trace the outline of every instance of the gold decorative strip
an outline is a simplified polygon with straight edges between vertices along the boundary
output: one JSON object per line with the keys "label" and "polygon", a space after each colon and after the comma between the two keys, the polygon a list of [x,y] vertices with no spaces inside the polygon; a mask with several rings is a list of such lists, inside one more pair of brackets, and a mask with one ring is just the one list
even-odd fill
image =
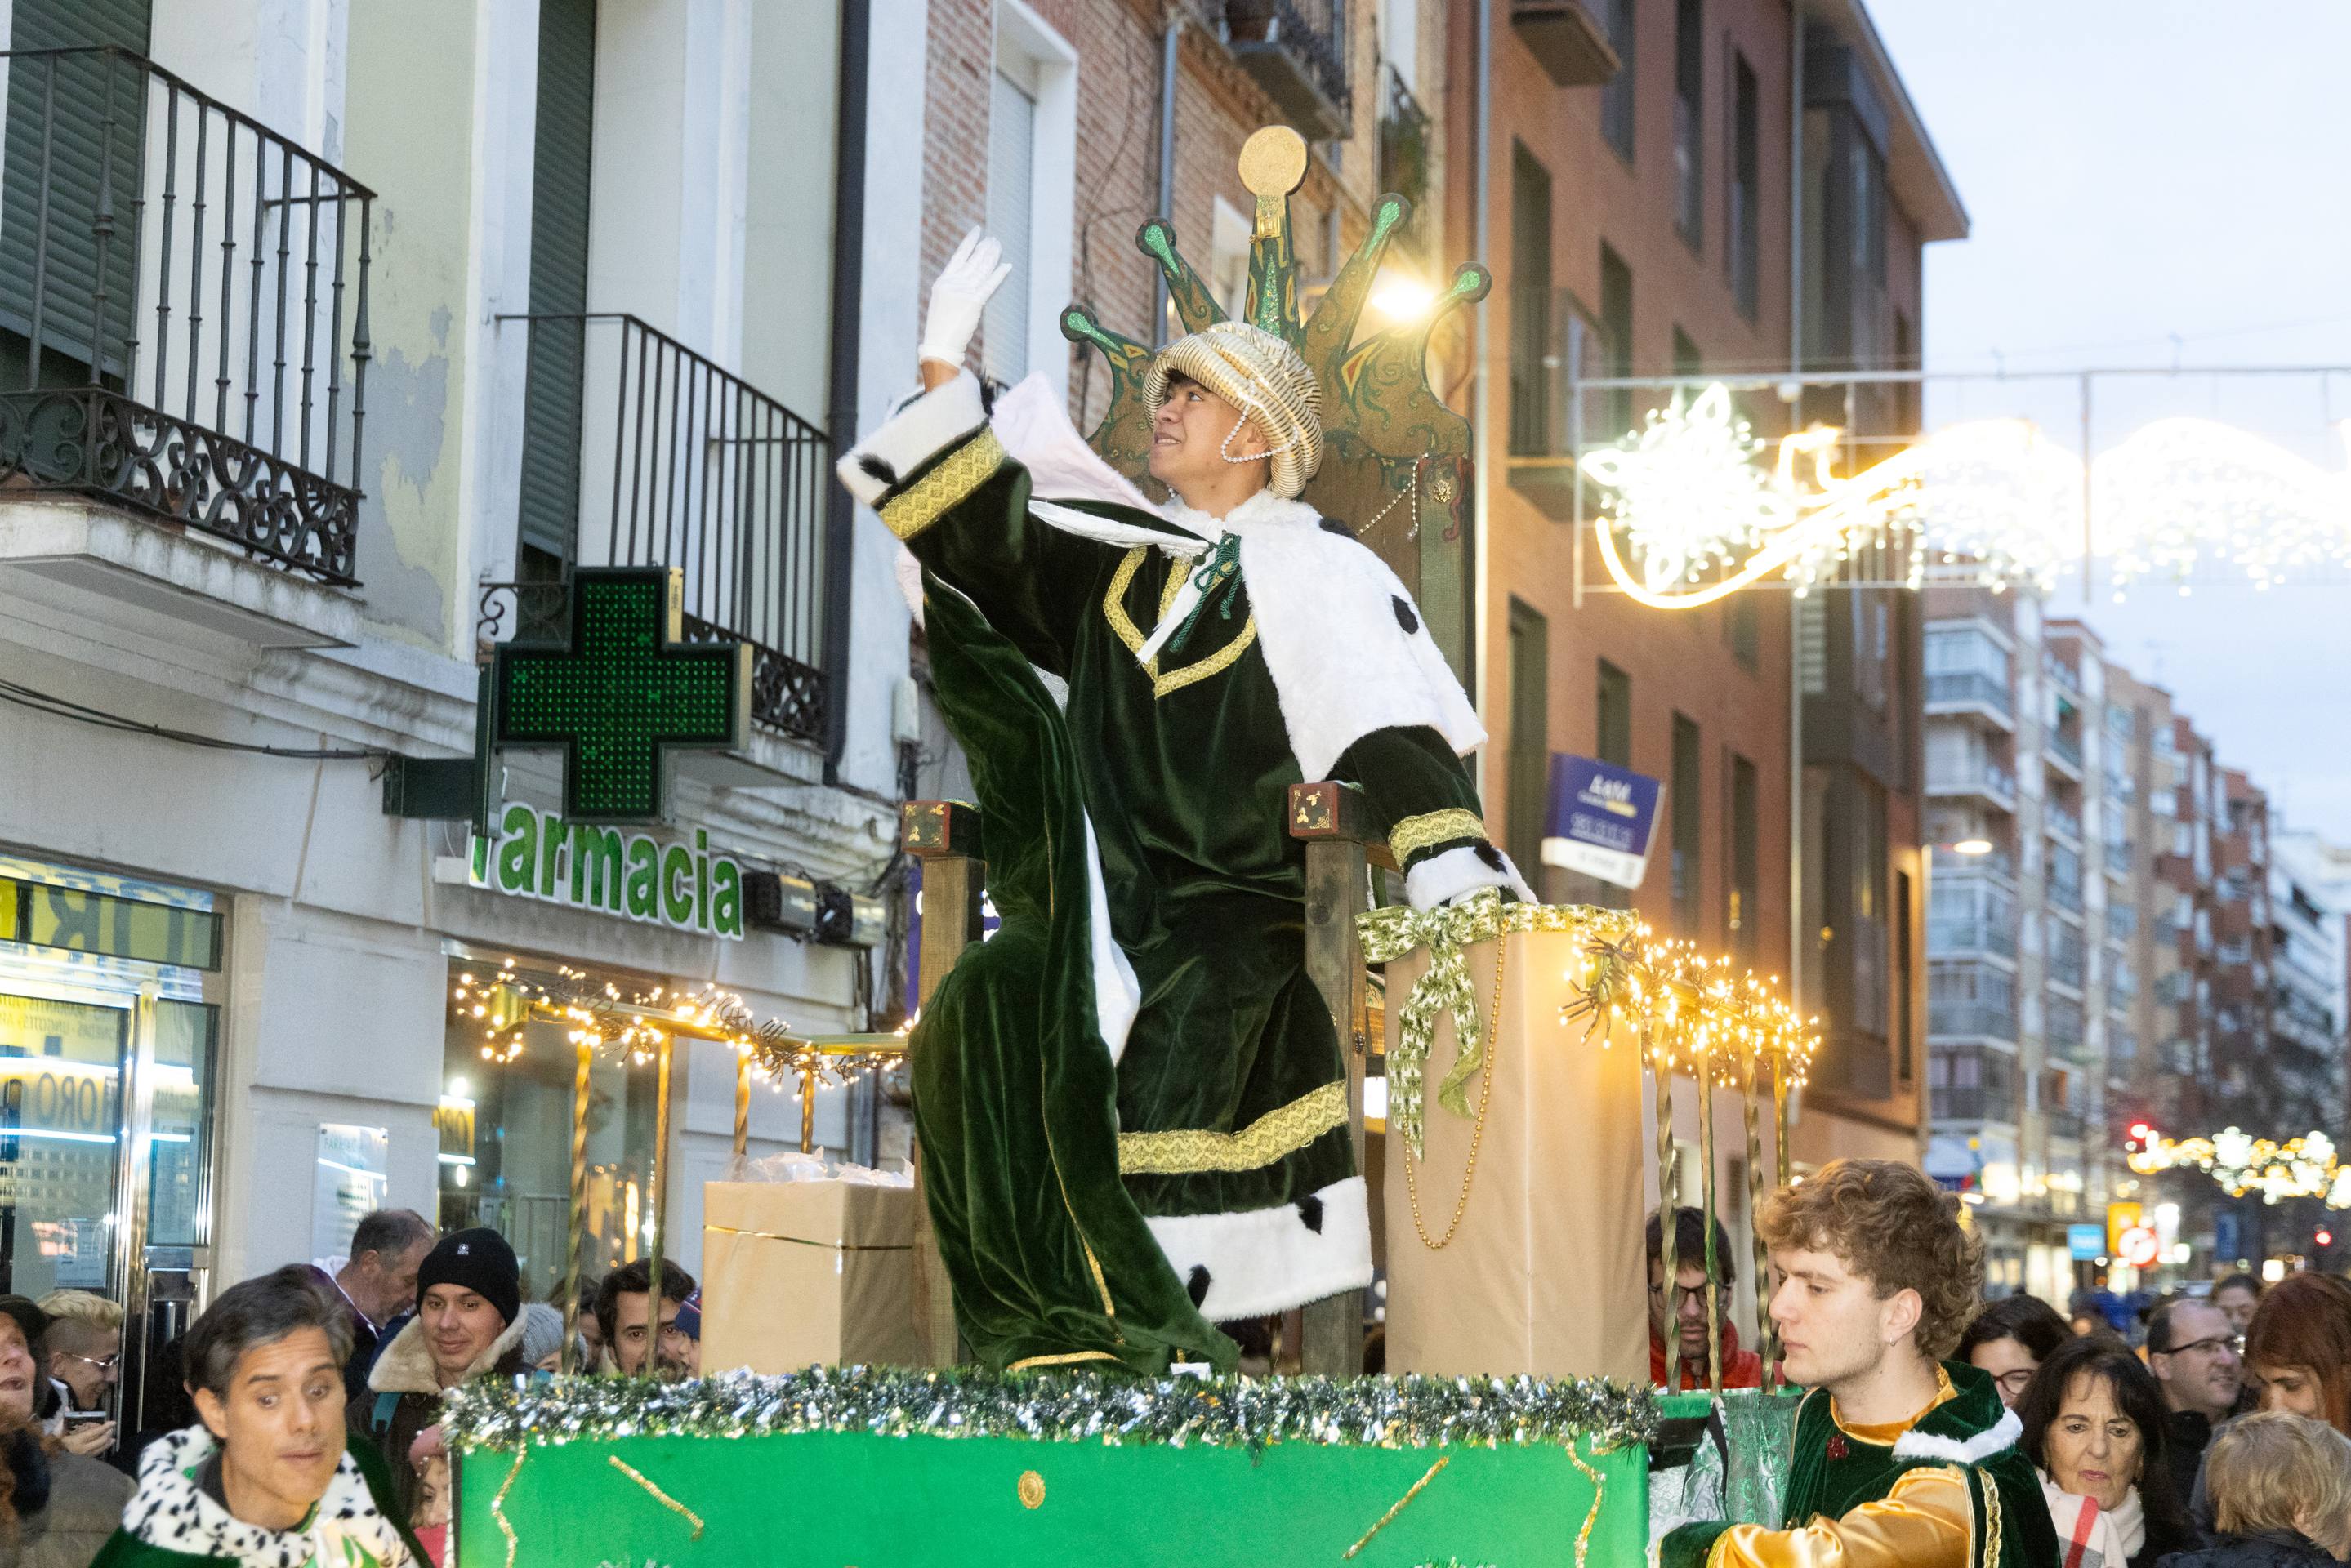
{"label": "gold decorative strip", "polygon": [[514,1568],[518,1546],[518,1537],[505,1511],[506,1500],[522,1468],[528,1450],[525,1448],[517,1451],[512,1466],[492,1499],[489,1511],[507,1542],[506,1568]]}
{"label": "gold decorative strip", "polygon": [[1114,1361],[1118,1358],[1109,1352],[1094,1350],[1026,1357],[1009,1364],[1007,1372],[1015,1372],[1033,1368],[1107,1360]]}
{"label": "gold decorative strip", "polygon": [[968,497],[998,471],[1007,460],[1007,452],[991,429],[985,429],[957,448],[902,493],[884,502],[879,511],[883,521],[902,541],[916,536]]}
{"label": "gold decorative strip", "polygon": [[[1156,657],[1143,666],[1153,678],[1155,700],[1228,670],[1257,639],[1257,628],[1253,614],[1246,621],[1240,634],[1217,652],[1163,675]],[[1132,548],[1113,575],[1102,604],[1107,622],[1131,653],[1138,652],[1147,639],[1125,610],[1123,598],[1150,548],[1147,545]],[[1175,601],[1185,576],[1181,570],[1171,570],[1162,595],[1161,616],[1163,619]]]}
{"label": "gold decorative strip", "polygon": [[702,1536],[705,1527],[703,1518],[661,1488],[640,1471],[615,1455],[609,1455],[609,1463],[634,1481],[664,1506],[689,1521],[692,1527],[690,1540],[698,1541]]}
{"label": "gold decorative strip", "polygon": [[1399,864],[1406,863],[1413,856],[1439,843],[1472,838],[1484,842],[1488,837],[1483,821],[1478,815],[1466,809],[1453,808],[1406,817],[1395,824],[1388,836],[1389,847]]}
{"label": "gold decorative strip", "polygon": [[1118,1163],[1122,1175],[1249,1171],[1264,1167],[1306,1146],[1323,1134],[1346,1123],[1349,1108],[1346,1083],[1336,1080],[1267,1114],[1236,1134],[1197,1129],[1119,1134]]}
{"label": "gold decorative strip", "polygon": [[1449,1464],[1450,1455],[1438,1459],[1343,1555],[1343,1561],[1352,1560],[1444,1469]]}
{"label": "gold decorative strip", "polygon": [[837,1241],[820,1241],[753,1230],[744,1230],[705,1223],[705,1232],[753,1237],[844,1252],[885,1251],[905,1251],[913,1250],[913,1244],[855,1244]]}

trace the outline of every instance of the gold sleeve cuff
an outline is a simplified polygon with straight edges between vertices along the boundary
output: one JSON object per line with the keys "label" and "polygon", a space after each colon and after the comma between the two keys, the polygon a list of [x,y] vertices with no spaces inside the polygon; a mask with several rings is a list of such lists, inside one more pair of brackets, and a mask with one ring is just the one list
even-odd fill
{"label": "gold sleeve cuff", "polygon": [[1477,814],[1465,809],[1454,808],[1403,818],[1394,825],[1388,835],[1389,848],[1397,862],[1402,865],[1419,852],[1438,844],[1467,838],[1488,839],[1484,823]]}
{"label": "gold sleeve cuff", "polygon": [[879,512],[883,521],[902,541],[915,537],[978,490],[1007,461],[1007,453],[992,429],[985,429],[956,449],[902,493],[883,503]]}
{"label": "gold sleeve cuff", "polygon": [[1190,1129],[1117,1135],[1118,1165],[1122,1175],[1248,1171],[1265,1167],[1311,1143],[1332,1128],[1346,1125],[1349,1110],[1348,1085],[1336,1080],[1265,1115],[1237,1133]]}
{"label": "gold sleeve cuff", "polygon": [[1800,1529],[1774,1531],[1753,1525],[1739,1525],[1719,1537],[1708,1553],[1707,1568],[1971,1568],[1974,1525],[1969,1482],[1959,1467],[1909,1469],[1897,1479],[1886,1499],[1862,1504],[1836,1520],[1820,1516]]}

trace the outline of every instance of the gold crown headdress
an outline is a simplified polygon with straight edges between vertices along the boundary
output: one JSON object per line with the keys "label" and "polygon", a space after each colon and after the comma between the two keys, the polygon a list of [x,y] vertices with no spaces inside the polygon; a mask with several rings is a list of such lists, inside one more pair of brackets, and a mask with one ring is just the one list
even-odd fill
{"label": "gold crown headdress", "polygon": [[[1458,672],[1468,670],[1473,585],[1467,547],[1473,452],[1468,422],[1437,398],[1426,376],[1430,334],[1442,317],[1488,294],[1492,275],[1479,262],[1464,263],[1422,318],[1354,339],[1358,322],[1384,253],[1411,215],[1411,202],[1391,192],[1374,202],[1368,232],[1302,322],[1288,202],[1307,171],[1307,147],[1296,131],[1278,125],[1253,133],[1240,153],[1238,171],[1256,200],[1245,316],[1249,324],[1282,337],[1298,351],[1320,385],[1322,455],[1302,498],[1355,530],[1414,590],[1431,634]],[[1088,308],[1073,303],[1061,314],[1063,335],[1102,352],[1111,376],[1111,397],[1103,420],[1088,439],[1096,452],[1129,478],[1145,483],[1151,425],[1144,388],[1155,351],[1101,326]],[[1184,330],[1193,333],[1227,318],[1216,298],[1179,252],[1172,223],[1156,217],[1138,231],[1136,246],[1161,267]]]}

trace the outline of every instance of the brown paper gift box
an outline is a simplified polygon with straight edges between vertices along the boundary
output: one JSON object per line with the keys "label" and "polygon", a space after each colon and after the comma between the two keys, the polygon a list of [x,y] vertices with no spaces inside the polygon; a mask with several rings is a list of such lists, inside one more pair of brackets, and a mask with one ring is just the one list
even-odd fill
{"label": "brown paper gift box", "polygon": [[[1498,1050],[1488,1057],[1493,1082],[1484,1133],[1458,1229],[1442,1250],[1430,1250],[1416,1231],[1406,1177],[1417,1180],[1421,1220],[1430,1241],[1441,1240],[1461,1198],[1486,1073],[1468,1081],[1469,1118],[1439,1106],[1436,1089],[1458,1056],[1452,1016],[1440,1015],[1425,1075],[1424,1158],[1416,1167],[1392,1119],[1384,1153],[1385,1254],[1387,1262],[1386,1366],[1391,1373],[1607,1376],[1639,1385],[1648,1377],[1641,1066],[1636,1046],[1620,1036],[1611,1049],[1583,1036],[1583,1020],[1562,1027],[1559,1009],[1574,997],[1566,979],[1583,939],[1564,932],[1509,934]],[[1394,1051],[1402,1004],[1430,963],[1424,949],[1386,965],[1386,1039]],[[1494,1003],[1496,944],[1489,940],[1467,949],[1468,973],[1481,1020]]]}
{"label": "brown paper gift box", "polygon": [[706,1374],[743,1367],[767,1375],[797,1370],[813,1363],[920,1365],[915,1328],[914,1254],[917,1195],[911,1188],[824,1180],[752,1183],[707,1182],[705,1190],[702,1366]]}

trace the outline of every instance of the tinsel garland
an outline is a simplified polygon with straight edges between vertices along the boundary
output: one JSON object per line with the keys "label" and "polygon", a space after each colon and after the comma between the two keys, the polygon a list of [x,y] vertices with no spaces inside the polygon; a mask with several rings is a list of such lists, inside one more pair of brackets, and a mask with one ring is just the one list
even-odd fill
{"label": "tinsel garland", "polygon": [[737,1372],[686,1384],[585,1376],[466,1384],[444,1396],[444,1420],[452,1442],[500,1450],[643,1436],[738,1438],[769,1434],[855,1432],[897,1437],[1003,1437],[1050,1442],[1157,1443],[1260,1449],[1280,1441],[1406,1448],[1560,1444],[1586,1439],[1598,1451],[1651,1440],[1658,1421],[1651,1392],[1596,1377],[1553,1381],[1525,1377],[1195,1378],[1130,1379],[1080,1373],[1001,1376],[980,1372],[820,1366],[776,1377]]}
{"label": "tinsel garland", "polygon": [[1468,1116],[1467,1086],[1484,1059],[1484,1034],[1466,957],[1467,947],[1513,932],[1564,932],[1611,940],[1621,939],[1639,923],[1636,914],[1589,907],[1505,903],[1495,888],[1475,892],[1456,904],[1426,910],[1399,906],[1373,909],[1356,917],[1365,961],[1378,965],[1393,961],[1426,946],[1431,953],[1430,966],[1396,1012],[1399,1036],[1388,1054],[1385,1067],[1389,1128],[1401,1132],[1414,1158],[1423,1156],[1424,1076],[1438,1017],[1449,1012],[1455,1019],[1458,1049],[1455,1063],[1437,1089],[1439,1105]]}

